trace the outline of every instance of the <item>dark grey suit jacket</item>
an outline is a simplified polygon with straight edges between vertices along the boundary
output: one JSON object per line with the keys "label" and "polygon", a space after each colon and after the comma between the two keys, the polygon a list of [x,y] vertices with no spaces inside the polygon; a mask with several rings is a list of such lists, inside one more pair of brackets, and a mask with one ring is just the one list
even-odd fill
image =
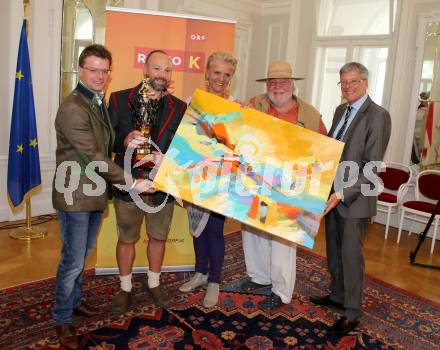
{"label": "dark grey suit jacket", "polygon": [[[343,195],[343,199],[336,208],[341,216],[345,218],[367,218],[376,215],[376,208],[377,196],[364,196],[361,191],[361,185],[371,185],[371,180],[366,177],[364,173],[364,169],[367,163],[371,161],[382,161],[390,137],[391,129],[391,119],[389,113],[383,108],[375,103],[368,97],[357,113],[341,141],[345,142],[345,144],[341,158],[340,169],[346,160],[356,163],[359,168],[359,174],[351,172],[349,176],[347,171],[342,171],[338,172],[339,179],[343,175],[345,180],[352,176],[354,184],[342,190]],[[331,136],[345,112],[348,104],[343,104],[337,107],[331,128],[328,135]],[[335,185],[339,181],[335,180]],[[335,187],[336,192],[339,189]]]}

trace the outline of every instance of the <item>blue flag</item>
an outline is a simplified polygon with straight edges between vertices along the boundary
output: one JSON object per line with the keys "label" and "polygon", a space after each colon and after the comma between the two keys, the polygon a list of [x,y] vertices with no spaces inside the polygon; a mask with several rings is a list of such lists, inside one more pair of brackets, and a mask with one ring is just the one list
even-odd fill
{"label": "blue flag", "polygon": [[15,208],[23,201],[25,194],[41,183],[41,179],[36,122],[32,84],[29,55],[26,33],[26,21],[24,20],[21,32],[17,63],[12,116],[9,145],[8,172],[8,194]]}

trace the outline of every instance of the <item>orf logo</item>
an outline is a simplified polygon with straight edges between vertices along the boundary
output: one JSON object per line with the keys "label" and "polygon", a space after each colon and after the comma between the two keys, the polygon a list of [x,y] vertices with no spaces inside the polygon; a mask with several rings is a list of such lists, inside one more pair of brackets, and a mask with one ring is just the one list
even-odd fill
{"label": "orf logo", "polygon": [[[176,50],[167,50],[166,52],[170,55],[173,66],[173,71],[180,71],[192,73],[203,73],[205,65],[205,53],[201,52],[191,52]],[[134,67],[138,69],[142,69],[146,58],[149,52],[155,50],[155,48],[135,48]]]}

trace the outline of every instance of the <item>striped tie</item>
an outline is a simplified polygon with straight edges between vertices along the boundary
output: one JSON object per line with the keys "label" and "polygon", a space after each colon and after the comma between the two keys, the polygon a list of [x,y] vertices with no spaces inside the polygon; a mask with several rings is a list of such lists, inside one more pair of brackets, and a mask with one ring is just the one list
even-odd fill
{"label": "striped tie", "polygon": [[339,130],[335,138],[336,140],[340,140],[342,137],[345,131],[350,115],[351,115],[352,107],[351,105],[348,105],[344,118],[344,120],[343,124]]}

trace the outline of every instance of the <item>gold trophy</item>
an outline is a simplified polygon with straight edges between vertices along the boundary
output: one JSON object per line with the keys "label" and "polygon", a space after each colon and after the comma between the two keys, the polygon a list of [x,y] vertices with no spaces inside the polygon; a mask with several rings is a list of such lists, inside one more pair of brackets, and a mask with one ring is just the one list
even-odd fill
{"label": "gold trophy", "polygon": [[147,161],[151,161],[153,160],[151,147],[151,135],[152,125],[142,121],[136,125],[136,129],[140,131],[142,134],[147,140],[143,145],[139,146],[136,150],[136,162],[138,162],[142,160]]}
{"label": "gold trophy", "polygon": [[142,84],[137,95],[131,102],[133,117],[133,123],[135,128],[140,131],[147,141],[136,149],[136,154],[135,158],[136,162],[143,162],[142,167],[150,167],[154,166],[152,150],[152,135],[153,127],[160,104],[160,99],[151,99],[148,95],[155,91],[148,78],[142,80]]}

